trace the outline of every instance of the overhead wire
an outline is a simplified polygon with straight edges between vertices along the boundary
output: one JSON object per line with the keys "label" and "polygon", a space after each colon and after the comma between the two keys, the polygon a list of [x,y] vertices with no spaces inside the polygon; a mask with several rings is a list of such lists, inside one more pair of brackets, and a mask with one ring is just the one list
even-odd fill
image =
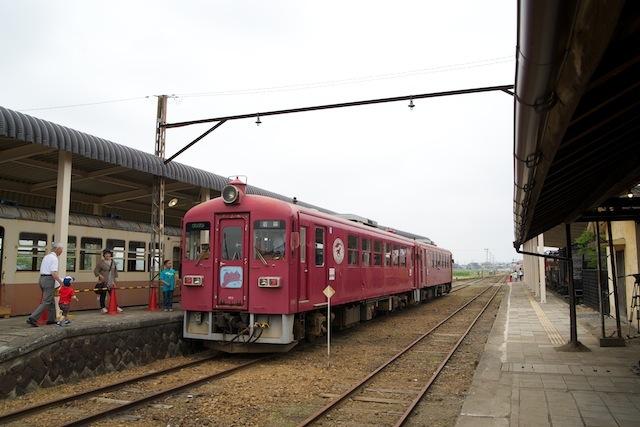
{"label": "overhead wire", "polygon": [[[362,83],[436,73],[489,66],[514,61],[513,56],[505,56],[475,61],[444,65],[400,72],[325,81],[304,83],[248,89],[238,89],[223,91],[218,91],[171,94],[172,98],[188,98],[245,95],[308,90]],[[127,102],[151,98],[154,95],[139,96],[82,103],[40,107],[20,108],[16,110],[23,112],[39,111],[74,108]]]}

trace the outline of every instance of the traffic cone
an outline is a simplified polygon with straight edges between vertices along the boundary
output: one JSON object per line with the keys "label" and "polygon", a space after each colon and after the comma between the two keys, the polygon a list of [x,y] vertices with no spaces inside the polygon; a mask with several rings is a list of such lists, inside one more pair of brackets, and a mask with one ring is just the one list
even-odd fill
{"label": "traffic cone", "polygon": [[159,310],[157,298],[157,287],[150,285],[149,301],[147,310],[150,311],[157,311]]}
{"label": "traffic cone", "polygon": [[[48,321],[49,310],[47,307],[41,314],[39,318],[37,320],[37,324],[40,325],[46,325]],[[40,303],[42,303],[43,299],[43,293],[41,296]]]}
{"label": "traffic cone", "polygon": [[116,294],[116,289],[114,286],[109,293],[109,301],[108,310],[107,314],[112,315],[117,315],[118,313],[118,308]]}
{"label": "traffic cone", "polygon": [[48,321],[48,317],[49,311],[47,308],[46,310],[42,312],[42,313],[37,321],[38,325],[46,325]]}

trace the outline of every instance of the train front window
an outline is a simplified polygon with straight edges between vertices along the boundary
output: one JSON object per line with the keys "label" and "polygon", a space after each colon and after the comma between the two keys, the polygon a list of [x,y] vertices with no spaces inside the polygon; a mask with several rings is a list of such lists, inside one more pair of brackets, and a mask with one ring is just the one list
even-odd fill
{"label": "train front window", "polygon": [[187,260],[196,260],[200,261],[209,258],[210,248],[209,249],[210,235],[210,222],[193,222],[191,223],[187,223],[185,229],[185,249],[184,258]]}
{"label": "train front window", "polygon": [[269,260],[279,260],[284,258],[286,253],[285,246],[285,222],[276,220],[260,220],[254,222],[254,259],[266,262]]}

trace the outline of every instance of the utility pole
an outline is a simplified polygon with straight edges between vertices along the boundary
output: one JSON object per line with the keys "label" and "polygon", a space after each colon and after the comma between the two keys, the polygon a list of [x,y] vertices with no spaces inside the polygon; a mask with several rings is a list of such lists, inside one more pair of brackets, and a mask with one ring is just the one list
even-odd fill
{"label": "utility pole", "polygon": [[[153,281],[160,270],[161,263],[164,258],[164,228],[165,224],[164,217],[165,179],[162,172],[160,176],[154,176],[152,195],[152,214],[151,223],[152,227],[151,240],[149,269],[150,275],[150,281]],[[165,144],[166,128],[165,128],[167,112],[167,95],[158,95],[155,143],[155,154],[163,162],[165,158]],[[150,287],[150,292],[156,291]]]}

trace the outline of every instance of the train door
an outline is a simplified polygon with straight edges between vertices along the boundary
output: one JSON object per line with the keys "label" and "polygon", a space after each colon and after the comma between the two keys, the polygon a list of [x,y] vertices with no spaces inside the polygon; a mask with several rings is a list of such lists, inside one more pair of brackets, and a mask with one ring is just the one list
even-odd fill
{"label": "train door", "polygon": [[314,224],[307,229],[311,234],[310,238],[313,242],[308,253],[310,255],[308,265],[308,274],[307,279],[311,289],[308,293],[308,299],[317,300],[324,300],[322,292],[328,283],[327,279],[326,242],[326,228]]}
{"label": "train door", "polygon": [[308,291],[308,285],[309,263],[307,237],[307,226],[300,226],[300,256],[299,281],[299,302],[307,302],[309,298]]}
{"label": "train door", "polygon": [[216,257],[214,261],[214,305],[219,308],[227,308],[248,309],[248,282],[247,278],[249,253],[248,230],[249,219],[248,215],[217,215],[215,219],[216,229],[215,237]]}

